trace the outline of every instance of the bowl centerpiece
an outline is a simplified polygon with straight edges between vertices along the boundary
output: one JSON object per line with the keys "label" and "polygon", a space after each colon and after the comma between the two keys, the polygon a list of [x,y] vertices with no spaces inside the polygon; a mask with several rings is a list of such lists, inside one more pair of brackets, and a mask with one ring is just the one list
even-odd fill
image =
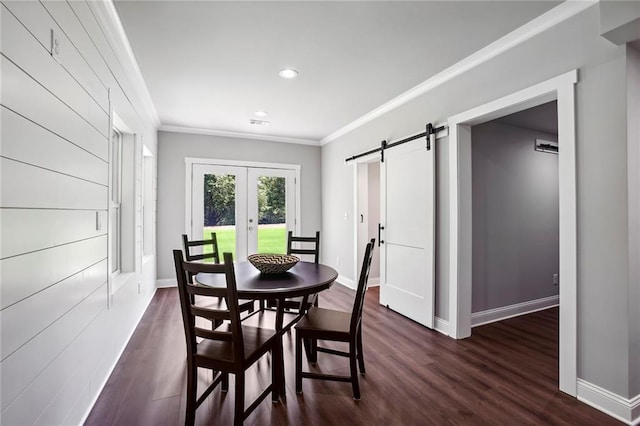
{"label": "bowl centerpiece", "polygon": [[287,271],[297,263],[300,259],[296,256],[284,254],[252,254],[248,256],[248,261],[263,274],[280,274]]}

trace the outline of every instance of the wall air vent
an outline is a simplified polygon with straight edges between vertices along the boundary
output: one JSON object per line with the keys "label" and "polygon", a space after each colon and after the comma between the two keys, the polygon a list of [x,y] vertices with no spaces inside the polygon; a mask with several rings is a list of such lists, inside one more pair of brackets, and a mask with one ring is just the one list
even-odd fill
{"label": "wall air vent", "polygon": [[558,154],[558,142],[545,140],[541,139],[536,139],[535,142],[535,150],[537,151],[549,153]]}
{"label": "wall air vent", "polygon": [[267,126],[271,123],[269,121],[256,119],[250,119],[249,121],[251,125],[262,126]]}

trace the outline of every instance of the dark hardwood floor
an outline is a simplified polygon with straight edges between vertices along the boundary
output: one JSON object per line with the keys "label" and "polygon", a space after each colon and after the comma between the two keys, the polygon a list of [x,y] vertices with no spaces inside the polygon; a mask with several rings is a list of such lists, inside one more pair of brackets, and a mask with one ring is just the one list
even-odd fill
{"label": "dark hardwood floor", "polygon": [[[367,376],[360,376],[362,399],[354,402],[349,383],[303,380],[303,395],[296,395],[294,389],[294,340],[291,333],[284,340],[287,393],[286,402],[277,404],[265,400],[244,423],[250,425],[343,425],[543,425],[554,424],[577,425],[610,425],[622,423],[558,391],[558,310],[552,309],[476,328],[471,338],[457,341],[425,328],[379,305],[377,288],[371,288],[366,295],[363,335]],[[184,423],[185,344],[176,289],[159,289],[156,294],[87,420],[86,425],[175,425]],[[221,425],[233,424],[233,391],[223,395],[218,388],[197,411],[196,424]],[[270,379],[269,356],[247,372],[247,401],[256,396]],[[338,284],[320,295],[321,306],[349,310],[354,293]],[[343,374],[348,371],[347,359],[319,353],[318,369]],[[210,377],[210,373],[202,371],[200,376],[203,381]]]}

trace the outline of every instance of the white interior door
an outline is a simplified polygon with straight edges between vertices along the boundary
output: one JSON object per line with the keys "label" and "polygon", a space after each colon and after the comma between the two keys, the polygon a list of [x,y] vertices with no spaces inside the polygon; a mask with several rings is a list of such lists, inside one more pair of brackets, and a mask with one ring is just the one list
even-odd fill
{"label": "white interior door", "polygon": [[201,164],[194,163],[192,167],[191,180],[191,239],[208,239],[211,232],[216,232],[220,253],[231,252],[236,260],[245,260],[250,253],[286,253],[287,231],[296,229],[296,174],[294,170],[283,169]]}
{"label": "white interior door", "polygon": [[295,174],[293,170],[263,168],[253,168],[248,168],[248,253],[286,253],[287,232],[295,229]]}
{"label": "white interior door", "polygon": [[381,163],[380,190],[381,224],[383,228],[380,233],[381,277],[380,303],[425,326],[433,329],[434,319],[434,298],[435,198],[434,150],[426,150],[424,140],[420,139],[384,151],[384,163]]}

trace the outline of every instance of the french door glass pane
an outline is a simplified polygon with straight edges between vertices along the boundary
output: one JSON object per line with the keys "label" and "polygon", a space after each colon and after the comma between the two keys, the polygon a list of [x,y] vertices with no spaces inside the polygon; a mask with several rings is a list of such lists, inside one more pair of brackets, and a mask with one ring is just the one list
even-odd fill
{"label": "french door glass pane", "polygon": [[286,253],[287,229],[286,204],[286,178],[275,176],[260,176],[257,181],[258,189],[258,253]]}
{"label": "french door glass pane", "polygon": [[[216,233],[217,242],[220,255],[220,261],[223,262],[223,253],[228,252],[233,253],[234,258],[236,258],[236,177],[233,175],[217,174],[204,174],[204,218],[203,239],[210,239],[212,231]],[[204,248],[204,253],[210,253],[212,247],[208,246]]]}

